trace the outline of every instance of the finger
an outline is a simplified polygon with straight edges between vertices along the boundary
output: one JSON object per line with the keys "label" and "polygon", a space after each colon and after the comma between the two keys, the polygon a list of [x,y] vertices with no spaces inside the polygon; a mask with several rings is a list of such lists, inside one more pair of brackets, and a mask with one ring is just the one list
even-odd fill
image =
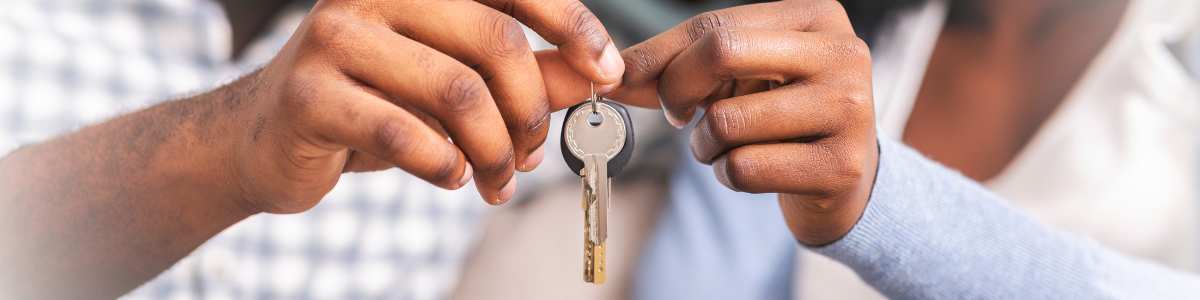
{"label": "finger", "polygon": [[306,114],[312,116],[311,126],[322,136],[337,143],[347,145],[356,152],[365,152],[380,160],[385,161],[433,184],[450,189],[460,188],[470,180],[472,173],[461,151],[447,140],[410,113],[360,88],[349,85],[348,80],[336,82],[322,80],[305,83],[314,85],[312,99],[332,100],[306,110]]}
{"label": "finger", "polygon": [[329,53],[326,57],[336,57],[338,66],[349,76],[388,95],[391,100],[417,108],[435,117],[472,164],[476,183],[482,196],[490,203],[497,204],[507,201],[516,189],[513,181],[514,161],[512,143],[503,119],[484,81],[478,73],[449,56],[383,28],[366,26],[357,30],[367,39],[357,40],[353,52],[341,53]]}
{"label": "finger", "polygon": [[601,84],[611,84],[619,81],[624,71],[624,62],[603,25],[585,5],[577,0],[552,0],[534,1],[512,0],[478,0],[515,18],[532,29],[549,42],[557,46],[566,62],[576,71],[589,80]]}
{"label": "finger", "polygon": [[368,153],[360,151],[351,151],[343,170],[344,173],[352,173],[377,171],[389,169],[395,167],[393,164],[373,156]]}
{"label": "finger", "polygon": [[592,82],[573,70],[565,61],[561,53],[557,50],[544,50],[535,52],[539,68],[545,83],[549,100],[549,107],[551,111],[557,111],[585,101],[593,90],[598,94],[603,95],[610,92],[618,86],[617,84],[603,85],[592,85]]}
{"label": "finger", "polygon": [[664,71],[658,83],[662,106],[669,120],[685,123],[690,120],[697,106],[715,94],[724,84],[737,80],[751,80],[784,83],[803,77],[807,83],[819,81],[818,76],[831,70],[841,70],[856,66],[869,66],[869,52],[865,43],[854,35],[816,33],[776,30],[722,28],[713,30],[678,55]]}
{"label": "finger", "polygon": [[535,153],[545,142],[549,126],[549,111],[545,87],[534,56],[520,24],[513,18],[481,4],[468,1],[456,2],[441,2],[437,5],[431,5],[420,11],[408,10],[400,12],[404,17],[395,21],[395,28],[401,28],[401,33],[414,40],[446,54],[475,69],[484,81],[495,100],[512,140],[518,169],[525,171],[532,170],[541,160]]}
{"label": "finger", "polygon": [[833,147],[819,143],[776,143],[772,144],[756,144],[739,147],[718,158],[713,164],[714,173],[719,182],[736,191],[752,193],[785,193],[809,195],[819,198],[825,198],[839,191],[849,190],[860,180],[863,167],[851,156],[845,155],[838,151],[848,151],[841,147]]}
{"label": "finger", "polygon": [[838,86],[816,85],[806,86],[794,85],[763,92],[716,101],[710,105],[692,133],[691,140],[692,151],[698,161],[709,164],[717,157],[734,148],[755,143],[819,139],[831,136],[849,126],[865,121],[853,109],[866,105],[846,105],[847,100],[859,103],[870,103],[855,95],[844,96],[843,87]]}
{"label": "finger", "polygon": [[769,81],[757,80],[736,80],[735,83],[734,89],[731,96],[738,96],[750,94],[771,89],[778,85],[776,85]]}
{"label": "finger", "polygon": [[[552,113],[560,109],[567,108],[584,101],[590,96],[589,92],[594,88],[596,93],[602,96],[609,97],[613,100],[634,106],[650,108],[659,108],[658,91],[652,90],[624,90],[621,84],[598,84],[594,85],[568,65],[564,59],[563,54],[554,49],[533,53],[538,59],[538,66],[546,83],[546,94],[550,96],[550,108]],[[635,102],[629,100],[640,100],[640,98],[654,98],[654,102]],[[649,95],[638,95],[634,97],[627,97],[633,92],[649,92]]]}
{"label": "finger", "polygon": [[650,93],[643,90],[657,88],[657,81],[670,62],[682,51],[714,29],[719,28],[753,28],[854,34],[842,6],[835,1],[824,0],[820,1],[784,1],[746,5],[704,13],[696,16],[655,37],[621,51],[626,64],[626,71],[622,81],[622,88],[614,97],[641,104],[656,103],[657,99],[649,97]]}
{"label": "finger", "polygon": [[[343,169],[343,172],[351,173],[358,172],[367,172],[384,170],[396,167],[396,166],[387,161],[378,158],[366,152],[358,151],[351,151],[347,159],[346,165]],[[437,133],[444,140],[448,140],[448,136],[445,130],[434,117],[412,106],[402,102],[394,101],[392,103],[419,119],[424,124]],[[366,92],[371,94],[380,99],[388,99],[388,96],[377,90],[372,88],[362,88]],[[466,164],[469,172],[470,165]]]}

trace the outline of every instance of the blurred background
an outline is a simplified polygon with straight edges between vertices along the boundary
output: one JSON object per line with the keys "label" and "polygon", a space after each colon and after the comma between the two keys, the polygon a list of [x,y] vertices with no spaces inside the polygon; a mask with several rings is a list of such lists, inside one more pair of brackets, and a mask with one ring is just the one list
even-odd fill
{"label": "blurred background", "polygon": [[[979,182],[1040,221],[1092,239],[1119,252],[1195,273],[1200,265],[1200,83],[1200,2],[1189,0],[847,0],[841,1],[858,35],[872,47],[877,126],[881,137],[900,141]],[[547,147],[547,163],[535,173],[521,174],[522,192],[514,203],[500,208],[485,207],[472,188],[445,192],[399,171],[347,175],[321,205],[300,215],[258,215],[227,230],[165,273],[126,297],[133,299],[364,298],[431,299],[553,299],[653,297],[657,295],[700,295],[704,298],[868,299],[882,297],[846,268],[798,247],[784,226],[773,196],[740,194],[720,188],[708,168],[690,159],[685,132],[670,128],[657,110],[633,109],[638,136],[634,161],[618,181],[609,253],[609,283],[598,288],[581,282],[581,223],[578,178],[558,163],[559,147]],[[142,107],[215,88],[263,65],[281,47],[315,1],[116,0],[112,1],[10,0],[0,3],[0,155]],[[601,19],[620,47],[634,45],[703,12],[762,1],[680,0],[586,0],[585,5]],[[530,31],[528,36],[534,49],[553,47]],[[549,145],[556,145],[561,113],[555,115]]]}

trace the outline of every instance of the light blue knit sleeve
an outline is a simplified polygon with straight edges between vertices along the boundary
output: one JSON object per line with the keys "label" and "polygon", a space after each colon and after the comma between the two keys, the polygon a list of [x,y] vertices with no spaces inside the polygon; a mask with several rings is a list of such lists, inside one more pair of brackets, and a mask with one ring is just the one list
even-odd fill
{"label": "light blue knit sleeve", "polygon": [[850,266],[866,281],[888,297],[899,299],[1193,299],[1200,297],[1200,277],[1120,254],[1102,247],[1091,240],[1053,229],[1034,221],[976,183],[927,159],[902,144],[881,140],[881,154],[877,180],[870,202],[858,224],[842,240],[813,250]]}

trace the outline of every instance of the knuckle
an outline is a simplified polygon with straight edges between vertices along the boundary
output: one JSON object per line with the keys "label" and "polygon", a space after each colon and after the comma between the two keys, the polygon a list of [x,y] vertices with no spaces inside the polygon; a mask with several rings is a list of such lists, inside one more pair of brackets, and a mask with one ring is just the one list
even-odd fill
{"label": "knuckle", "polygon": [[433,50],[421,49],[423,50],[409,51],[407,55],[411,55],[411,62],[415,65],[413,66],[421,70],[435,70],[441,67],[442,61],[438,60]]}
{"label": "knuckle", "polygon": [[[873,100],[869,66],[871,65],[869,50],[864,42],[857,37],[847,36],[835,40],[828,44],[832,45],[834,54],[842,57],[843,63],[852,66],[836,79],[834,84],[837,88],[829,91],[837,96],[837,104],[843,109],[842,113],[849,116],[871,117],[872,112]],[[862,118],[854,118],[854,120],[862,120]],[[861,69],[854,66],[861,66]]]}
{"label": "knuckle", "polygon": [[623,57],[624,62],[631,72],[625,72],[628,74],[657,74],[655,67],[661,64],[660,63],[659,58],[650,51],[643,48],[634,48],[629,51],[629,54]]}
{"label": "knuckle", "polygon": [[817,192],[828,197],[834,197],[848,193],[853,192],[859,183],[864,177],[865,171],[861,160],[855,155],[853,150],[843,146],[827,146],[831,157],[826,160],[829,164],[827,167],[829,171],[820,181],[824,183],[818,187]]}
{"label": "knuckle", "polygon": [[[843,97],[845,103],[846,114],[850,116],[855,116],[868,118],[872,117],[872,100],[870,87],[858,87],[856,88],[850,88],[845,91],[846,94]],[[855,120],[861,120],[861,118],[855,118]]]}
{"label": "knuckle", "polygon": [[502,14],[492,14],[491,18],[489,35],[485,38],[488,42],[482,44],[487,55],[502,58],[507,58],[522,57],[531,53],[528,49],[528,43],[522,26],[516,19]]}
{"label": "knuckle", "polygon": [[379,145],[381,153],[383,159],[394,162],[399,160],[414,152],[412,148],[418,145],[405,137],[406,128],[401,122],[394,120],[388,120],[376,127],[374,136],[376,140],[376,144]]}
{"label": "knuckle", "polygon": [[849,39],[851,44],[852,53],[857,57],[865,58],[869,59],[871,57],[870,52],[869,46],[866,41],[856,35],[851,35]]}
{"label": "knuckle", "polygon": [[729,188],[739,191],[751,193],[759,192],[754,187],[752,178],[756,172],[756,160],[741,149],[739,148],[730,151],[727,155],[724,170],[724,177]]}
{"label": "knuckle", "polygon": [[[844,105],[840,110],[843,121],[834,123],[829,127],[834,131],[829,134],[841,134],[837,131],[853,131],[865,128],[874,124],[873,116],[871,112],[871,107],[855,103]],[[850,102],[858,101],[850,99],[845,101]]]}
{"label": "knuckle", "polygon": [[691,18],[687,25],[686,32],[692,41],[698,40],[711,31],[715,29],[730,26],[728,17],[718,12],[712,11],[702,13]]}
{"label": "knuckle", "polygon": [[728,80],[733,78],[734,68],[738,65],[737,61],[741,58],[743,50],[739,35],[735,31],[730,29],[720,28],[712,31],[706,35],[705,57],[714,67],[716,75],[722,79]]}
{"label": "knuckle", "polygon": [[868,108],[872,105],[873,100],[871,87],[868,82],[861,80],[848,80],[848,81],[831,85],[831,89],[828,93],[835,93],[832,95],[837,95],[839,101],[836,104],[852,110],[847,113],[858,114],[869,112]]}
{"label": "knuckle", "polygon": [[484,161],[479,163],[476,170],[482,174],[489,174],[500,175],[509,174],[514,168],[515,157],[514,152],[511,147],[492,159]]}
{"label": "knuckle", "polygon": [[871,61],[871,57],[869,47],[865,41],[855,35],[849,34],[845,34],[833,39],[829,44],[830,45],[832,54],[842,57],[852,64],[861,65],[870,65]]}
{"label": "knuckle", "polygon": [[743,113],[732,104],[727,103],[723,101],[719,101],[712,104],[707,113],[710,116],[704,120],[709,132],[709,139],[720,147],[724,148],[730,146],[736,142],[738,133],[744,130],[748,121]]}
{"label": "knuckle", "polygon": [[488,93],[485,83],[479,75],[472,72],[463,71],[450,76],[442,88],[444,90],[440,93],[442,109],[447,113],[454,115],[469,112],[482,102],[485,94]]}
{"label": "knuckle", "polygon": [[539,109],[530,113],[524,118],[522,118],[523,121],[517,125],[517,128],[512,128],[528,133],[540,133],[548,129],[550,115],[545,109]]}
{"label": "knuckle", "polygon": [[348,13],[333,9],[328,9],[313,13],[309,18],[308,32],[312,41],[322,48],[340,48],[348,45],[348,41],[347,37],[357,30],[355,27],[352,16]]}
{"label": "knuckle", "polygon": [[861,80],[852,80],[852,81],[838,85],[838,89],[832,92],[838,95],[835,102],[833,102],[834,108],[842,117],[849,121],[847,124],[873,124],[873,100],[872,91],[869,82]]}
{"label": "knuckle", "polygon": [[433,171],[431,180],[436,182],[457,183],[456,172],[455,172],[458,168],[458,155],[456,151],[442,151],[443,155],[442,159],[438,161]]}

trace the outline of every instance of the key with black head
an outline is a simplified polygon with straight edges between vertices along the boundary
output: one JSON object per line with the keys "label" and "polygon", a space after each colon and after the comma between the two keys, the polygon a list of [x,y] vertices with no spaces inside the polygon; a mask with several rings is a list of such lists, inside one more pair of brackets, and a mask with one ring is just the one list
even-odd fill
{"label": "key with black head", "polygon": [[562,128],[561,145],[564,159],[573,172],[580,175],[583,187],[584,235],[584,281],[601,285],[605,280],[605,241],[607,237],[608,215],[611,204],[611,178],[620,173],[631,157],[634,144],[634,134],[628,113],[623,106],[615,102],[600,98],[593,93],[590,99],[569,109]]}

